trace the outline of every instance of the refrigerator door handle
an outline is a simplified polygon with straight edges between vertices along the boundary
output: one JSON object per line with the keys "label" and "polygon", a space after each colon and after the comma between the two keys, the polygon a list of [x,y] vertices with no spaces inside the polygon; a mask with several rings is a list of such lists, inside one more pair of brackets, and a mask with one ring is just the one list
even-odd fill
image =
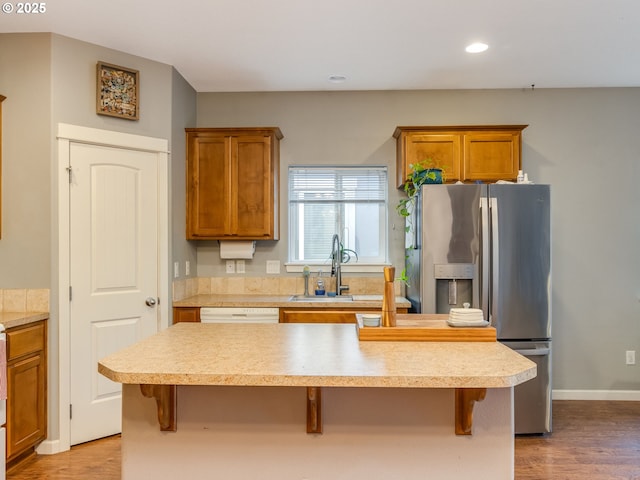
{"label": "refrigerator door handle", "polygon": [[491,317],[491,324],[497,327],[493,320],[494,316],[498,315],[496,321],[500,321],[500,312],[495,311],[497,307],[498,303],[499,254],[499,233],[498,210],[498,202],[496,197],[490,197],[489,201],[491,221],[491,253],[492,270],[491,275],[492,279],[491,286],[491,300],[489,305],[489,309]]}
{"label": "refrigerator door handle", "polygon": [[485,197],[481,197],[480,200],[481,226],[482,257],[481,258],[481,303],[480,307],[483,311],[485,318],[491,323],[489,307],[489,275],[490,271],[488,259],[489,259],[489,216],[488,199]]}
{"label": "refrigerator door handle", "polygon": [[524,356],[542,356],[549,355],[550,353],[550,348],[541,348],[537,349],[528,349],[514,350],[515,352],[520,354]]}

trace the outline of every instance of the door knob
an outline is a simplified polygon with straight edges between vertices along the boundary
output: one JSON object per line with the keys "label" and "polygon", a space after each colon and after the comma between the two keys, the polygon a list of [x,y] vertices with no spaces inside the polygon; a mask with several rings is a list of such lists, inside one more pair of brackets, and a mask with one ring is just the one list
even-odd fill
{"label": "door knob", "polygon": [[156,299],[153,297],[147,297],[145,301],[146,305],[152,307],[156,305]]}

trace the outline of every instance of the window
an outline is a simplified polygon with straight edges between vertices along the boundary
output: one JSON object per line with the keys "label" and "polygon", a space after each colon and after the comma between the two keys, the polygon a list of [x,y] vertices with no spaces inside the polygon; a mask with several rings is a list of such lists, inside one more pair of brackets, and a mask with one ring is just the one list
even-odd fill
{"label": "window", "polygon": [[383,264],[387,262],[387,167],[326,167],[290,166],[289,174],[289,261],[293,263],[325,263],[330,261],[333,235],[338,232],[343,248],[347,249],[345,257],[347,263]]}

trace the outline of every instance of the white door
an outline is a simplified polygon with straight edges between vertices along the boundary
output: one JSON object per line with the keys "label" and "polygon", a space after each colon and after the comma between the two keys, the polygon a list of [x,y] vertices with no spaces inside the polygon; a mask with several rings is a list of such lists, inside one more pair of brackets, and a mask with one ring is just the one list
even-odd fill
{"label": "white door", "polygon": [[71,408],[70,441],[72,445],[121,432],[121,386],[98,374],[97,363],[103,357],[159,331],[158,286],[158,170],[156,153],[91,144],[71,143],[70,148],[70,257],[70,392]]}

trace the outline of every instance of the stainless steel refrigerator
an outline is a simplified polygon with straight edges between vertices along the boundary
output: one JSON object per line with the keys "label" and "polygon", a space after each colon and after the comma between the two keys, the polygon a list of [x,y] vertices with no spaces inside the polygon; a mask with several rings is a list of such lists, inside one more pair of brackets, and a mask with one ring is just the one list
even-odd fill
{"label": "stainless steel refrigerator", "polygon": [[546,185],[520,184],[457,184],[453,185],[423,185],[411,216],[407,217],[406,264],[408,280],[407,295],[412,304],[411,311],[417,313],[448,313],[451,307],[462,307],[466,303],[483,310],[485,317],[496,328],[499,341],[537,363],[537,378],[515,387],[515,430],[517,434],[542,434],[551,432],[551,265],[550,242],[550,187]]}

